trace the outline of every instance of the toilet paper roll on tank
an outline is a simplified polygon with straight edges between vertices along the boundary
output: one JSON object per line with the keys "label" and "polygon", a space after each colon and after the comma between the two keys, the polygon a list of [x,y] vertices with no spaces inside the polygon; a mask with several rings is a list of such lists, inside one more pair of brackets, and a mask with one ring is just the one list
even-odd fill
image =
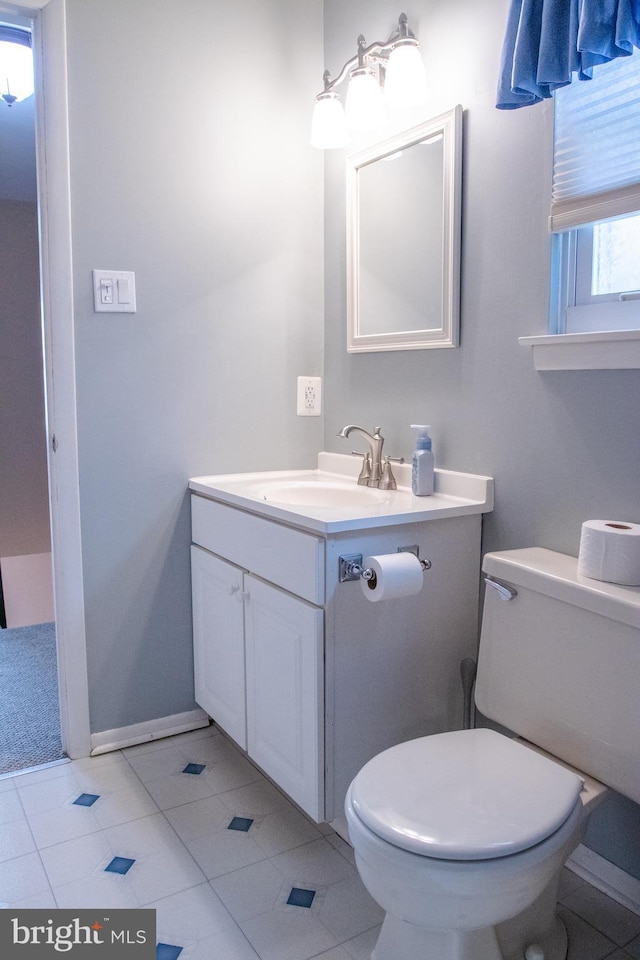
{"label": "toilet paper roll on tank", "polygon": [[419,559],[414,553],[402,551],[394,554],[372,556],[366,557],[363,564],[364,568],[373,571],[374,576],[370,579],[362,578],[360,582],[363,593],[367,600],[374,602],[417,595],[422,588],[424,580],[423,568]]}
{"label": "toilet paper roll on tank", "polygon": [[640,586],[640,524],[621,521],[589,520],[582,524],[578,561],[578,573],[588,578],[627,586]]}

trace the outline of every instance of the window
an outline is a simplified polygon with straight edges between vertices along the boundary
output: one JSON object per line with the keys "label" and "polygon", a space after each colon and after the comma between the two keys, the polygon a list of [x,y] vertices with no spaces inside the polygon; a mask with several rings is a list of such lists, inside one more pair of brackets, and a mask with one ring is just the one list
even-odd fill
{"label": "window", "polygon": [[550,222],[553,238],[553,259],[551,313],[552,333],[640,330],[640,53],[595,68],[593,80],[573,83],[555,92],[554,175]]}

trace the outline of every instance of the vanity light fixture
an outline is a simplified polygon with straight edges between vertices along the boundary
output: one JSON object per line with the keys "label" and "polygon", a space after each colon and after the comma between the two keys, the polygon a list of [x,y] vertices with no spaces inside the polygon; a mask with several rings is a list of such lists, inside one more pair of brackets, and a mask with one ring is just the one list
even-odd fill
{"label": "vanity light fixture", "polygon": [[31,32],[27,29],[7,24],[0,23],[0,98],[9,106],[21,101],[32,95],[34,91],[32,47]]}
{"label": "vanity light fixture", "polygon": [[[364,36],[359,35],[357,54],[346,62],[334,80],[328,70],[323,75],[324,89],[316,98],[312,121],[311,144],[320,149],[343,147],[347,142],[350,131],[364,131],[375,130],[385,122],[387,107],[413,107],[427,100],[427,81],[418,41],[409,28],[407,16],[403,12],[398,19],[398,28],[386,42],[377,42],[367,45]],[[348,77],[349,83],[344,110],[335,88]]]}

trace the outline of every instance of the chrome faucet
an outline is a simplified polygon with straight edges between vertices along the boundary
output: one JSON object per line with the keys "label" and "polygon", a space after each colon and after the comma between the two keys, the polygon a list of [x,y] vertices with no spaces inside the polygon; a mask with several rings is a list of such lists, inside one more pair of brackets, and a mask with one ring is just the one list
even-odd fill
{"label": "chrome faucet", "polygon": [[373,435],[360,426],[353,424],[349,424],[342,428],[337,435],[344,438],[348,438],[352,432],[360,433],[369,445],[369,452],[364,455],[363,469],[358,480],[358,484],[379,488],[383,473],[382,452],[384,439],[380,433],[380,427],[375,427]]}

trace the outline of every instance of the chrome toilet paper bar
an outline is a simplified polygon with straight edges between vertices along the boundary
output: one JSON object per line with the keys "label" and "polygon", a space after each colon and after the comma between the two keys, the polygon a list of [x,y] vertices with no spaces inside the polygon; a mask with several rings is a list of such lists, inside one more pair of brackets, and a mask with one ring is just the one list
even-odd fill
{"label": "chrome toilet paper bar", "polygon": [[[363,554],[348,554],[339,556],[339,582],[342,583],[362,579],[366,581],[372,580],[375,576],[375,572],[370,568],[363,567]],[[419,558],[418,549],[416,546],[409,548],[398,548],[397,553],[409,552],[414,554],[418,559],[422,568],[423,572],[430,569],[432,565],[431,561],[427,559],[423,560]]]}

